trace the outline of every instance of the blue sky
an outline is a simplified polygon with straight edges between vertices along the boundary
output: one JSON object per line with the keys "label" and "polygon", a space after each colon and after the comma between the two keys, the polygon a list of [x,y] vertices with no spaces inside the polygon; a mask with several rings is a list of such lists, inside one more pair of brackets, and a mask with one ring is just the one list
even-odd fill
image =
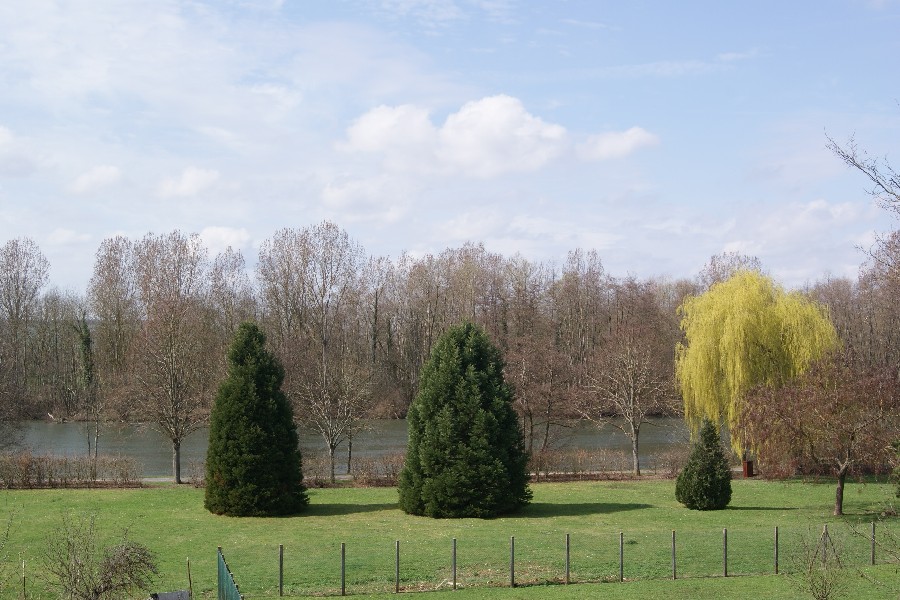
{"label": "blue sky", "polygon": [[842,142],[854,132],[861,147],[897,165],[900,134],[900,2],[840,0],[810,2],[651,2],[468,0],[231,1],[55,2],[0,3],[0,242],[23,235],[35,239],[51,262],[52,284],[83,291],[102,238],[179,230],[200,233],[213,252],[230,245],[243,251],[252,269],[258,245],[282,227],[303,227],[330,218],[374,255],[427,254],[475,240],[495,252],[561,263],[572,248],[595,249],[613,275],[692,277],[715,252],[736,251],[758,256],[771,274],[790,287],[832,275],[854,276],[876,234],[897,225],[866,193],[866,181],[825,150],[826,132]]}

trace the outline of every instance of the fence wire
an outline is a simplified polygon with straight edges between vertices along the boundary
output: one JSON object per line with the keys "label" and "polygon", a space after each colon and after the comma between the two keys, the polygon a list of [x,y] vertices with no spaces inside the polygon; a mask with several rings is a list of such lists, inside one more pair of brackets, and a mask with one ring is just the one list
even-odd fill
{"label": "fence wire", "polygon": [[[393,539],[372,536],[363,530],[340,541],[320,535],[284,541],[284,596],[341,594],[341,542],[345,541],[344,580],[346,594],[402,592],[443,590],[454,587],[453,536],[456,540],[456,585],[460,588],[508,586],[511,582],[511,537],[515,537],[514,577],[517,587],[566,581],[566,536],[562,531],[539,531],[527,523],[509,519],[504,532],[487,532],[462,525],[452,534],[405,530]],[[578,583],[619,581],[620,571],[624,580],[672,579],[672,530],[620,532],[606,529],[588,533],[582,532],[570,535],[569,558],[569,582]],[[730,576],[771,574],[775,572],[775,526],[767,527],[744,526],[727,529],[727,552],[722,528],[687,529],[675,531],[675,577],[680,578],[720,576]],[[278,546],[254,545],[251,540],[232,556],[232,566],[243,585],[243,593],[277,597],[278,571]],[[852,528],[842,523],[828,526],[829,537],[846,567],[862,567],[871,563],[871,523],[862,523]],[[796,571],[802,551],[821,536],[822,526],[779,527],[778,538],[779,573]],[[886,521],[876,524],[876,564],[898,559],[896,549],[891,557],[883,550],[900,540],[900,521]],[[240,600],[237,588],[222,596],[223,582],[235,582],[220,554],[219,567],[219,600]],[[399,540],[399,583],[396,579],[396,544]]]}

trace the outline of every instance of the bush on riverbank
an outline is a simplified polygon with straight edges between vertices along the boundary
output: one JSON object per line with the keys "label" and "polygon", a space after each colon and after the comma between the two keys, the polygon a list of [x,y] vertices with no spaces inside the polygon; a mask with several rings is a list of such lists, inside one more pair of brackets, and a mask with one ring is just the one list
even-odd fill
{"label": "bush on riverbank", "polygon": [[112,487],[141,487],[142,469],[134,459],[128,457],[99,455],[95,464],[92,457],[45,454],[39,455],[26,452],[0,454],[0,487],[10,489],[59,488]]}

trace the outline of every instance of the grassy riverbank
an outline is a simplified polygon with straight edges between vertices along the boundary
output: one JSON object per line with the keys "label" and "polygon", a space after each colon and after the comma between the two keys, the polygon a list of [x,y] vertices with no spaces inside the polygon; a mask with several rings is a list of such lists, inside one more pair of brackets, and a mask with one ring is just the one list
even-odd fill
{"label": "grassy riverbank", "polygon": [[[160,591],[186,588],[186,558],[191,559],[195,595],[208,598],[215,595],[215,547],[221,546],[242,590],[248,598],[277,597],[278,544],[285,545],[285,595],[339,594],[340,543],[346,543],[348,593],[388,593],[394,589],[394,543],[401,541],[401,586],[407,590],[447,589],[451,576],[450,562],[452,538],[458,539],[458,581],[465,591],[460,597],[537,598],[539,593],[528,587],[513,591],[493,588],[509,583],[509,537],[515,536],[517,584],[530,585],[562,582],[565,570],[565,534],[571,535],[571,581],[580,583],[618,580],[619,532],[624,532],[625,585],[604,584],[603,593],[619,598],[656,597],[795,597],[795,590],[785,576],[721,578],[723,529],[728,528],[728,564],[730,576],[772,573],[774,527],[779,526],[782,571],[788,568],[801,538],[818,535],[826,522],[850,565],[862,567],[869,561],[869,541],[853,533],[848,525],[859,525],[862,532],[890,499],[893,488],[883,484],[848,485],[843,520],[830,517],[834,488],[831,483],[772,482],[735,480],[733,502],[727,510],[703,513],[686,510],[675,502],[673,481],[594,482],[534,485],[534,503],[517,516],[490,520],[437,521],[407,516],[396,508],[396,489],[312,489],[310,510],[300,517],[275,519],[238,519],[212,516],[202,508],[202,490],[165,485],[142,489],[5,491],[0,494],[0,515],[14,514],[7,553],[19,566],[7,565],[15,580],[25,559],[28,598],[49,598],[39,577],[40,554],[48,534],[58,527],[65,513],[98,515],[98,528],[110,539],[123,528],[158,554],[161,570]],[[563,590],[562,586],[540,587],[540,596],[575,597],[592,594],[592,586],[578,585]],[[862,597],[880,597],[881,591],[852,568],[846,577]],[[883,590],[886,598],[896,598],[900,577],[893,565],[875,567],[876,577],[893,582],[895,591]],[[676,531],[678,581],[671,583],[671,530]],[[900,519],[878,526],[900,536]]]}

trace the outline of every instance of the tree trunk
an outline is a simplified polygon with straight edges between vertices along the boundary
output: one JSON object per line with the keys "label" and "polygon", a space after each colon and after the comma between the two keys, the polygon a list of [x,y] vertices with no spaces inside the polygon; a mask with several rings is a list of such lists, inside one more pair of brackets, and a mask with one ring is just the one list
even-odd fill
{"label": "tree trunk", "polygon": [[336,482],[335,468],[335,464],[336,458],[335,459],[336,448],[336,444],[329,444],[330,468],[330,481],[332,484]]}
{"label": "tree trunk", "polygon": [[173,448],[173,475],[175,484],[182,484],[181,475],[180,452],[180,440],[172,440]]}
{"label": "tree trunk", "polygon": [[631,437],[632,446],[633,462],[633,474],[636,476],[640,476],[639,453],[639,437],[637,432],[634,432]]}
{"label": "tree trunk", "polygon": [[523,420],[523,430],[524,434],[527,438],[527,452],[532,456],[534,449],[534,421],[532,415],[527,411],[523,411],[522,422]]}
{"label": "tree trunk", "polygon": [[[88,437],[88,453],[91,460],[91,475],[92,481],[97,481],[98,450],[101,424],[98,416],[98,418],[93,423],[93,432],[89,432]],[[93,448],[91,441],[91,436],[93,436]]]}
{"label": "tree trunk", "polygon": [[348,475],[352,473],[352,455],[353,439],[352,430],[348,435],[347,463],[347,473]]}
{"label": "tree trunk", "polygon": [[849,465],[843,465],[838,469],[837,480],[837,485],[835,497],[834,516],[842,516],[843,512],[842,508],[843,502],[844,489],[845,481]]}

